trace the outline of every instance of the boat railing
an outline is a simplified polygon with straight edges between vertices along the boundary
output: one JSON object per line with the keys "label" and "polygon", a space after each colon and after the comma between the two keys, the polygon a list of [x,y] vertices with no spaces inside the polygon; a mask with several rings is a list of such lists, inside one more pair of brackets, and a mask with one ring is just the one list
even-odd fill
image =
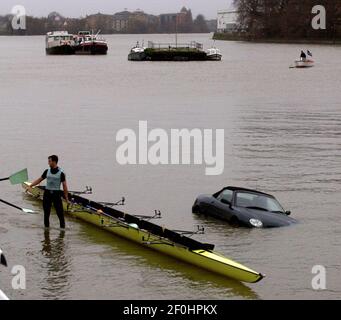
{"label": "boat railing", "polygon": [[148,48],[153,49],[169,49],[184,48],[202,50],[204,45],[195,41],[192,41],[188,43],[155,43],[151,41],[148,41]]}

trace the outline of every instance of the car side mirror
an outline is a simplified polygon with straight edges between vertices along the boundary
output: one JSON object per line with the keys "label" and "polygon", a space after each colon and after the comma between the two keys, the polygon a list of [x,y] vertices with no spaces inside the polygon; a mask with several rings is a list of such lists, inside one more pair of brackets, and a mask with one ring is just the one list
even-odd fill
{"label": "car side mirror", "polygon": [[221,202],[227,205],[231,206],[231,202],[223,198],[222,200],[221,198]]}
{"label": "car side mirror", "polygon": [[286,211],[285,214],[289,216],[290,214],[291,216],[291,211]]}

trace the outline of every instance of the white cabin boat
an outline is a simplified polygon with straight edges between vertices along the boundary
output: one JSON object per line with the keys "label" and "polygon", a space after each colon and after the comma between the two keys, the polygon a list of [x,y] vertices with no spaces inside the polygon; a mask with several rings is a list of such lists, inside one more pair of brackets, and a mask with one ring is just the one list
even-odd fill
{"label": "white cabin boat", "polygon": [[75,45],[74,36],[66,31],[53,31],[55,32],[51,32],[47,33],[46,38],[46,54],[51,55],[70,55],[75,53]]}
{"label": "white cabin boat", "polygon": [[220,50],[214,47],[207,49],[206,52],[207,56],[207,60],[216,61],[221,61],[222,59],[222,55]]}
{"label": "white cabin boat", "polygon": [[143,45],[141,46],[138,41],[136,45],[136,46],[132,48],[128,56],[128,60],[131,61],[143,61],[147,58],[146,57],[145,51],[146,49]]}

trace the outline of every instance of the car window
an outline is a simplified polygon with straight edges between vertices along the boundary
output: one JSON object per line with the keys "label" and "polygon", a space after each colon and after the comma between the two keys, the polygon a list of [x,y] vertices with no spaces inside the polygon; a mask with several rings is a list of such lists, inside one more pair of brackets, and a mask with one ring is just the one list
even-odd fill
{"label": "car window", "polygon": [[236,198],[236,205],[240,207],[255,207],[262,208],[268,211],[278,211],[283,212],[284,210],[277,200],[268,196],[244,192],[238,192]]}
{"label": "car window", "polygon": [[233,193],[233,191],[227,189],[223,191],[218,195],[217,200],[220,201],[223,199],[231,203],[232,203]]}
{"label": "car window", "polygon": [[253,204],[253,200],[255,199],[256,195],[248,193],[240,192],[237,193],[236,203],[237,201],[237,206],[245,207],[252,206]]}

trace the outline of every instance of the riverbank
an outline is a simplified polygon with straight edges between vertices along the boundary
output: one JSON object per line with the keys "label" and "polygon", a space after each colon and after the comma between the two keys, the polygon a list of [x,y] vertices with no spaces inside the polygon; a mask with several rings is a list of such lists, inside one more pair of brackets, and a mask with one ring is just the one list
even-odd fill
{"label": "riverbank", "polygon": [[299,39],[277,38],[254,38],[250,36],[246,35],[237,34],[223,33],[214,33],[213,40],[228,41],[242,41],[258,43],[270,43],[293,44],[310,44],[333,45],[341,45],[341,38],[339,39]]}

